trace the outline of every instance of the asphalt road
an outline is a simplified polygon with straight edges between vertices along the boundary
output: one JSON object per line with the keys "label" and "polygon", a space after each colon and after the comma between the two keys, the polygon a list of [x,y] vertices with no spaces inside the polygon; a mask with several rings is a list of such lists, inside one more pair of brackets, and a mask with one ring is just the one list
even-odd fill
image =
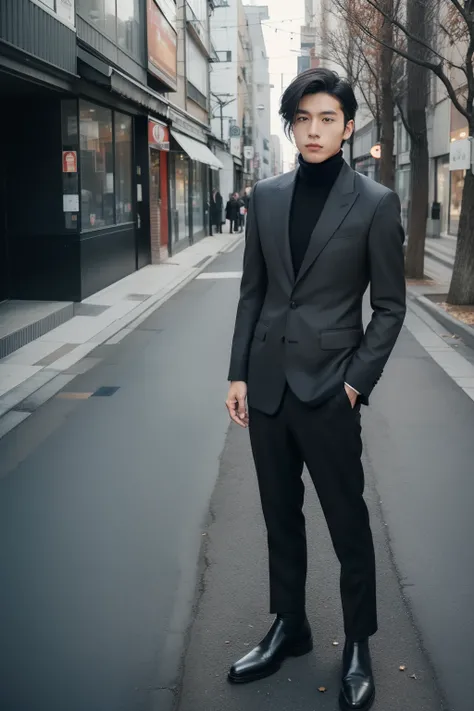
{"label": "asphalt road", "polygon": [[[225,680],[228,665],[258,640],[268,625],[265,537],[246,431],[229,426],[224,406],[228,354],[238,290],[238,279],[196,279],[168,301],[119,344],[100,347],[89,356],[102,361],[68,385],[67,390],[84,394],[105,385],[119,388],[111,397],[49,401],[0,442],[0,711],[242,711],[335,709],[342,637],[337,565],[312,485],[307,486],[306,509],[310,557],[308,609],[316,644],[313,654],[287,663],[275,677],[243,687],[230,687]],[[378,689],[376,709],[388,711],[473,711],[474,616],[472,612],[474,577],[472,560],[474,480],[474,404],[434,362],[405,329],[385,375],[363,417],[367,493],[377,550],[380,630],[372,645]],[[215,261],[208,272],[235,272],[241,268],[240,249]]]}

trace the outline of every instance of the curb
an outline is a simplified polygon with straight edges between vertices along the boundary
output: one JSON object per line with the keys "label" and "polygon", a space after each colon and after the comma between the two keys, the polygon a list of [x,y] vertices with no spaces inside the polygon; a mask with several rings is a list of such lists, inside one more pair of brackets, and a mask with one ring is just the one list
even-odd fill
{"label": "curb", "polygon": [[449,261],[448,257],[441,256],[437,253],[433,252],[427,248],[425,251],[425,256],[427,256],[431,259],[437,262],[450,269],[453,269],[454,262]]}
{"label": "curb", "polygon": [[[124,337],[138,326],[169,299],[182,289],[219,257],[235,249],[244,238],[244,234],[239,234],[238,238],[234,240],[224,248],[207,258],[197,267],[190,267],[188,272],[164,294],[160,294],[153,296],[128,314],[106,327],[102,333],[96,334],[91,351],[108,341],[122,331]],[[39,402],[38,407],[51,399],[66,385],[60,376],[67,374],[54,370],[54,364],[49,368],[44,368],[49,373],[39,382],[35,382],[32,388],[26,390],[24,397],[15,401],[11,396],[12,391],[6,394],[3,408],[0,398],[0,440],[37,409],[24,411],[21,406],[29,400],[39,391],[49,385],[50,393]],[[7,416],[12,413],[22,414],[22,418],[15,418],[7,424]],[[54,380],[62,385],[58,388],[51,387]],[[69,380],[73,380],[77,375],[68,375]],[[16,387],[22,387],[26,381]],[[76,362],[82,361],[84,355]],[[31,380],[36,380],[34,375]]]}
{"label": "curb", "polygon": [[434,302],[426,297],[415,292],[408,288],[410,299],[418,304],[428,313],[433,317],[445,328],[450,332],[463,339],[464,343],[474,350],[474,328],[464,324],[446,312]]}

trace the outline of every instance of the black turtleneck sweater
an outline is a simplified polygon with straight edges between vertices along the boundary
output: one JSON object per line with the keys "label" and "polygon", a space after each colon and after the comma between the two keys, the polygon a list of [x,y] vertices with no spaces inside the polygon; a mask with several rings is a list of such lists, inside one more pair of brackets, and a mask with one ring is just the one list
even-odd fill
{"label": "black turtleneck sweater", "polygon": [[330,191],[344,163],[342,151],[321,163],[308,163],[299,155],[299,169],[291,208],[289,236],[294,272],[296,276],[301,267],[310,239],[312,232],[318,221]]}

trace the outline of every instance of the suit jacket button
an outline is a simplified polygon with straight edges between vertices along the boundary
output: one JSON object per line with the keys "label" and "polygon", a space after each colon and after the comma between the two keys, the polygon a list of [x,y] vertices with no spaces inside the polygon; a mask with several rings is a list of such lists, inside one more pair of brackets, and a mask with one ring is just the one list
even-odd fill
{"label": "suit jacket button", "polygon": [[292,301],[290,303],[290,308],[293,309],[293,310],[297,308],[297,306],[296,302]]}

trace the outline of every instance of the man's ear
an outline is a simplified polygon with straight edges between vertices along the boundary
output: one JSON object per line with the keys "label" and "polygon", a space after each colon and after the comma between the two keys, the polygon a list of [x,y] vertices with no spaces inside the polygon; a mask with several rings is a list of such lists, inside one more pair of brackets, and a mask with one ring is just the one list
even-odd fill
{"label": "man's ear", "polygon": [[346,141],[350,138],[354,131],[355,125],[354,120],[349,120],[346,125],[345,128],[343,137],[344,141]]}

